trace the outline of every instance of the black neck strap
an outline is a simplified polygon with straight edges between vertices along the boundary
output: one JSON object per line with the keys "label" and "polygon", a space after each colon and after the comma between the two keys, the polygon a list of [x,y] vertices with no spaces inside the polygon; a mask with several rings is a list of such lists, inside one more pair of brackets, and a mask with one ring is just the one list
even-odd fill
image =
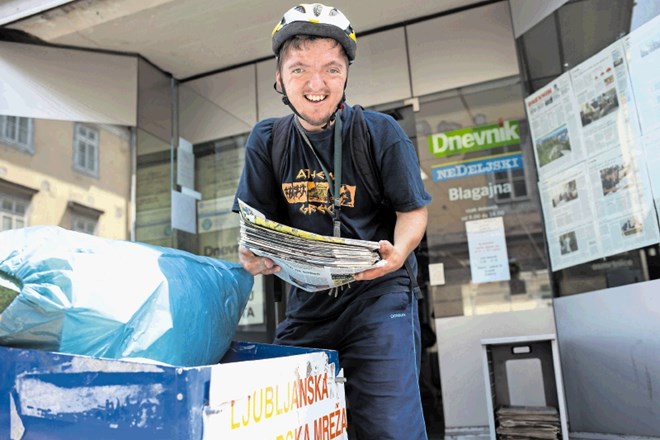
{"label": "black neck strap", "polygon": [[339,109],[334,116],[335,123],[334,126],[334,168],[333,179],[325,166],[318,156],[314,148],[298,118],[294,118],[296,127],[307,145],[313,153],[323,171],[329,186],[328,188],[333,199],[333,236],[340,237],[341,233],[341,223],[340,219],[341,205],[341,188],[342,166],[342,127],[341,112]]}

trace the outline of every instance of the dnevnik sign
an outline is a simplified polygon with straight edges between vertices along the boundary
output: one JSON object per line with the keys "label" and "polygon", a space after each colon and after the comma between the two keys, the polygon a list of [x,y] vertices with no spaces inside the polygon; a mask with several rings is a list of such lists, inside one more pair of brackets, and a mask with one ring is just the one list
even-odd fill
{"label": "dnevnik sign", "polygon": [[517,121],[512,120],[510,121],[505,121],[501,124],[494,124],[467,128],[441,133],[429,135],[429,147],[431,154],[437,157],[442,157],[474,151],[484,150],[497,147],[515,144],[520,142],[519,125]]}

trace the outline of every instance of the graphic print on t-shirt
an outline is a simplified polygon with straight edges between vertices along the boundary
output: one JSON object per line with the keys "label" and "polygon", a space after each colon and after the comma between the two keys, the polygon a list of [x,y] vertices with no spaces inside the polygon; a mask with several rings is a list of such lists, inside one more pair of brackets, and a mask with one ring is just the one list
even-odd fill
{"label": "graphic print on t-shirt", "polygon": [[[311,171],[307,169],[301,169],[297,174],[295,182],[286,182],[282,183],[282,191],[288,203],[300,205],[299,210],[302,214],[310,215],[315,213],[324,214],[332,214],[333,210],[333,199],[329,190],[329,185],[326,179],[323,171]],[[350,207],[354,207],[355,194],[356,186],[343,184],[340,187],[340,196],[341,206]],[[331,172],[331,182],[334,177]]]}

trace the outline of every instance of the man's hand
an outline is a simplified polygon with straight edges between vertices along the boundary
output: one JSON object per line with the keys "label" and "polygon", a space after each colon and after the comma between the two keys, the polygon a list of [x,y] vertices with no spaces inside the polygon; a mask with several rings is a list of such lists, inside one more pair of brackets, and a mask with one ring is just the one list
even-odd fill
{"label": "man's hand", "polygon": [[381,240],[379,243],[379,252],[382,259],[375,268],[369,269],[355,275],[355,281],[364,281],[374,279],[382,276],[386,274],[397,270],[402,267],[405,262],[407,255],[402,255],[400,251],[387,240]]}
{"label": "man's hand", "polygon": [[268,258],[258,256],[249,250],[239,245],[239,260],[245,270],[249,272],[254,276],[261,274],[266,275],[274,274],[280,271],[280,267],[274,264],[274,262]]}
{"label": "man's hand", "polygon": [[426,206],[406,212],[396,212],[397,219],[394,231],[394,244],[386,240],[379,241],[379,250],[382,260],[378,263],[376,267],[364,271],[355,275],[355,281],[362,281],[374,279],[395,271],[403,266],[407,257],[418,245],[423,237],[427,225],[428,215]]}

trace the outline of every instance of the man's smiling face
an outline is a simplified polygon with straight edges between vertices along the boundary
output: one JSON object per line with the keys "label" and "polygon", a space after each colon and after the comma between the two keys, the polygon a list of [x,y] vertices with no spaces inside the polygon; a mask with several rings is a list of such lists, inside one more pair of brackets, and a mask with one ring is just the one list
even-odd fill
{"label": "man's smiling face", "polygon": [[295,109],[305,119],[300,121],[303,127],[309,131],[320,131],[336,110],[343,95],[348,72],[348,62],[341,45],[332,39],[320,38],[321,39],[305,40],[298,47],[290,46],[282,54],[283,58],[276,74],[276,80],[279,85],[282,80],[288,98]]}

